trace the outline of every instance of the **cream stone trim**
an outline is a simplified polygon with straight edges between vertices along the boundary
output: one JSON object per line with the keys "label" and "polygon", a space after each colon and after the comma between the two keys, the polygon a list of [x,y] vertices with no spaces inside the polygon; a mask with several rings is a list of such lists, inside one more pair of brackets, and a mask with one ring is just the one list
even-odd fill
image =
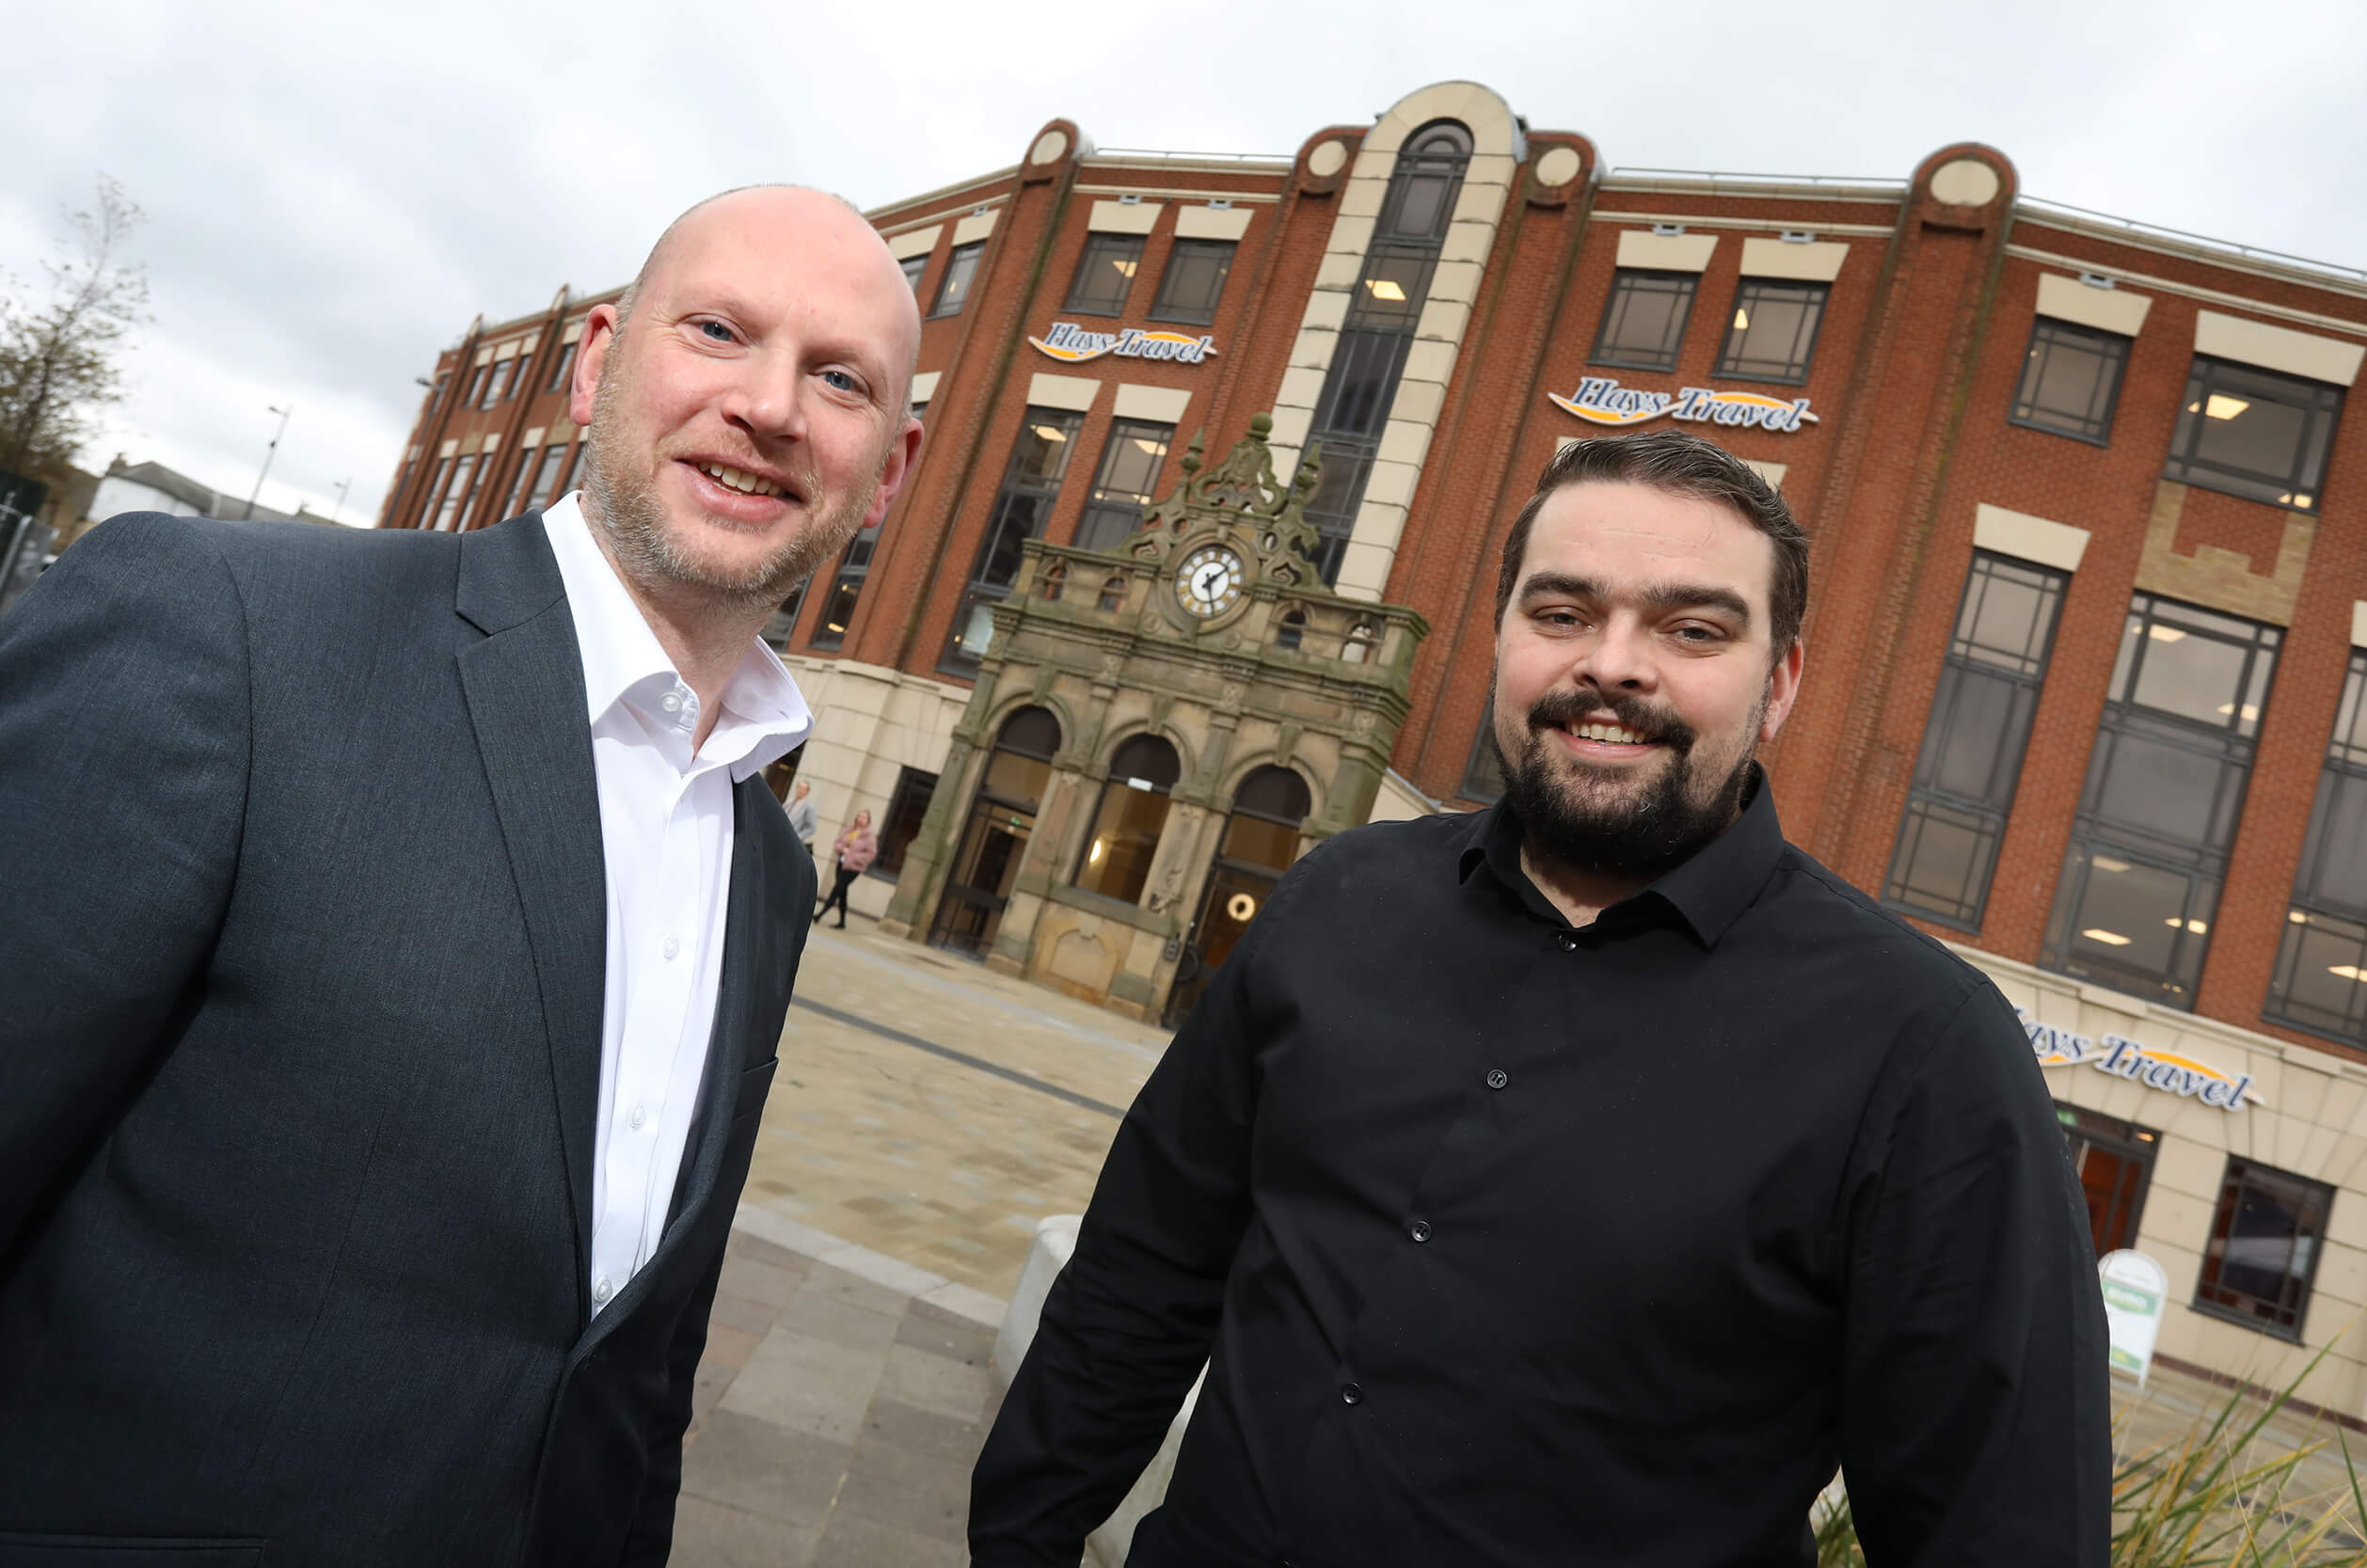
{"label": "cream stone trim", "polygon": [[477,351],[472,363],[472,367],[483,367],[491,361],[493,355],[493,344],[482,344]]}
{"label": "cream stone trim", "polygon": [[[1695,229],[1778,233],[1801,230],[1803,224],[1797,219],[1766,219],[1694,214],[1670,214],[1627,211],[1597,210],[1591,216],[1592,223],[1644,225],[1663,224],[1681,226],[1690,231]],[[1894,226],[1818,222],[1813,230],[1819,237],[1831,234],[1887,239],[1897,232]]]}
{"label": "cream stone trim", "polygon": [[940,223],[886,237],[886,244],[892,255],[900,261],[917,255],[924,255],[933,251],[945,227]]}
{"label": "cream stone trim", "polygon": [[957,246],[986,239],[994,230],[1000,209],[990,209],[989,211],[971,214],[958,221],[954,227],[952,244]]}
{"label": "cream stone trim", "polygon": [[1406,820],[1438,814],[1441,802],[1429,797],[1392,768],[1386,768],[1367,821],[1374,822]]}
{"label": "cream stone trim", "polygon": [[583,319],[580,318],[567,325],[563,335],[563,345],[577,343],[580,340],[586,325]]}
{"label": "cream stone trim", "polygon": [[[1447,235],[1454,253],[1441,255],[1441,267],[1477,267],[1489,252],[1520,161],[1526,156],[1525,137],[1508,104],[1491,89],[1473,82],[1450,81],[1422,87],[1382,114],[1358,150],[1326,247],[1326,260],[1353,261],[1321,277],[1311,297],[1293,364],[1326,372],[1337,343],[1337,327],[1323,327],[1316,299],[1328,292],[1343,298],[1361,265],[1399,150],[1411,133],[1438,119],[1456,119],[1471,133],[1474,148]],[[1404,466],[1385,476],[1383,489],[1406,499],[1387,499],[1367,491],[1345,549],[1336,587],[1342,595],[1374,601],[1382,597],[1446,386],[1451,380],[1470,316],[1469,299],[1444,298],[1435,287],[1417,324],[1416,338],[1382,436],[1381,461]],[[1277,409],[1274,438],[1277,473],[1294,470],[1311,423],[1312,398],[1303,406]],[[1446,294],[1468,292],[1450,275]],[[1442,395],[1406,391],[1427,382]]]}
{"label": "cream stone trim", "polygon": [[2039,279],[2037,314],[2087,325],[2132,338],[2137,336],[2151,309],[2152,296],[2115,289],[2101,289],[2059,274],[2047,273]]}
{"label": "cream stone trim", "polygon": [[1029,404],[1078,412],[1089,412],[1104,383],[1096,379],[1057,375],[1045,372],[1036,372],[1031,378],[1027,401]]}
{"label": "cream stone trim", "polygon": [[1981,502],[1977,509],[1975,546],[2070,573],[2077,570],[2090,537],[2090,531]]}
{"label": "cream stone trim", "polygon": [[1830,283],[1837,277],[1850,248],[1846,243],[1831,242],[1797,243],[1749,237],[1743,241],[1740,271],[1743,276]]}
{"label": "cream stone trim", "polygon": [[2208,310],[2198,311],[2195,352],[2350,388],[2357,380],[2367,348]]}
{"label": "cream stone trim", "polygon": [[1939,202],[1954,205],[1984,205],[1994,198],[2001,187],[2000,179],[1994,167],[1984,161],[1969,157],[1953,160],[1934,171],[1930,183],[1930,196]]}
{"label": "cream stone trim", "polygon": [[1788,470],[1787,464],[1748,459],[1740,459],[1744,466],[1755,471],[1770,487],[1780,491],[1783,481]]}
{"label": "cream stone trim", "polygon": [[501,437],[500,432],[487,432],[484,436],[480,446],[481,452],[487,454],[495,453],[500,446]]}
{"label": "cream stone trim", "polygon": [[2367,647],[2367,600],[2354,601],[2351,622],[2351,644],[2356,647]]}
{"label": "cream stone trim", "polygon": [[1204,203],[1215,200],[1231,201],[1234,206],[1279,204],[1279,196],[1270,192],[1244,191],[1128,184],[1080,184],[1074,187],[1076,194],[1089,196],[1136,195],[1146,199],[1155,198],[1184,203]]}
{"label": "cream stone trim", "polygon": [[1123,419],[1136,419],[1180,425],[1188,408],[1191,394],[1188,389],[1123,383],[1117,389],[1113,416]]}
{"label": "cream stone trim", "polygon": [[521,447],[531,449],[537,447],[541,444],[547,427],[534,427],[524,432],[521,437]]}
{"label": "cream stone trim", "polygon": [[1200,206],[1180,208],[1176,216],[1175,234],[1177,238],[1200,239],[1237,242],[1243,238],[1249,225],[1251,214],[1247,210],[1238,207],[1223,210]]}
{"label": "cream stone trim", "polygon": [[447,438],[441,445],[438,451],[438,460],[448,460],[457,455],[458,446],[458,438]]}
{"label": "cream stone trim", "polygon": [[517,356],[522,346],[518,341],[514,340],[496,346],[493,357],[495,363],[500,363]]}
{"label": "cream stone trim", "polygon": [[1088,224],[1089,230],[1133,235],[1148,235],[1155,227],[1163,206],[1155,202],[1126,203],[1116,199],[1097,199],[1092,203]]}
{"label": "cream stone trim", "polygon": [[1616,265],[1623,268],[1699,273],[1705,271],[1717,245],[1717,236],[1686,234],[1671,236],[1656,235],[1645,230],[1628,230],[1619,233]]}
{"label": "cream stone trim", "polygon": [[[2007,256],[2076,272],[2088,271],[2121,283],[2134,283],[2157,292],[2211,303],[2342,333],[2367,337],[2367,325],[2357,321],[2248,298],[2106,263],[2011,244],[2007,246]],[[2323,284],[2328,292],[2343,292],[2334,284]],[[2132,249],[2151,249],[2154,247],[2132,245]],[[2156,250],[2160,254],[2184,254]]]}
{"label": "cream stone trim", "polygon": [[935,371],[916,372],[913,378],[909,396],[912,403],[920,404],[930,401],[938,385],[942,372]]}

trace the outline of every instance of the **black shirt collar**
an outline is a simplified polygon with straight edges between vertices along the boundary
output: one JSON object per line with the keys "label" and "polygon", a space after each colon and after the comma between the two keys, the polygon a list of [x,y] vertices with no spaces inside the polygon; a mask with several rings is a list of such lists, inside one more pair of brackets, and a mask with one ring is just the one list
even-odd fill
{"label": "black shirt collar", "polygon": [[[1764,770],[1754,762],[1742,813],[1728,829],[1689,859],[1637,894],[1604,911],[1597,923],[1608,932],[1674,913],[1705,947],[1712,947],[1754,901],[1774,869],[1785,843]],[[1518,862],[1523,827],[1507,801],[1501,801],[1477,814],[1459,846],[1457,875],[1466,882],[1481,863],[1533,911],[1566,926],[1566,921],[1531,882]]]}

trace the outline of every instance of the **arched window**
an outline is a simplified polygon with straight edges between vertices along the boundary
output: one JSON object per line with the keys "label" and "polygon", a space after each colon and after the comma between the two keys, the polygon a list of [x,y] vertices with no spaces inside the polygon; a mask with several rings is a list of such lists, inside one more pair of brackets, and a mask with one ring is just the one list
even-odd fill
{"label": "arched window", "polygon": [[1280,876],[1296,859],[1300,829],[1311,804],[1310,787],[1293,768],[1268,764],[1252,770],[1239,784],[1204,886],[1186,957],[1170,992],[1165,1019],[1171,1027],[1190,1009],[1262,908]]}
{"label": "arched window", "polygon": [[1343,644],[1342,657],[1344,662],[1360,663],[1369,661],[1377,643],[1377,633],[1371,622],[1358,620],[1348,633]]}
{"label": "arched window", "polygon": [[1140,899],[1168,810],[1170,791],[1182,770],[1174,748],[1163,738],[1147,735],[1134,736],[1120,746],[1112,758],[1090,833],[1072,879],[1076,887],[1131,903]]}
{"label": "arched window", "polygon": [[1283,651],[1297,651],[1302,645],[1307,621],[1304,610],[1294,608],[1284,612],[1278,625],[1275,640],[1276,647]]}
{"label": "arched window", "polygon": [[1056,562],[1047,568],[1040,581],[1039,590],[1041,598],[1049,602],[1058,602],[1068,573],[1066,563]]}
{"label": "arched window", "polygon": [[980,954],[990,945],[1009,897],[1061,738],[1060,723],[1049,710],[1032,705],[1014,711],[1001,727],[968,813],[930,933],[931,942],[962,951]]}
{"label": "arched window", "polygon": [[1122,608],[1127,590],[1127,578],[1122,574],[1112,574],[1104,581],[1097,607],[1103,612],[1113,612]]}

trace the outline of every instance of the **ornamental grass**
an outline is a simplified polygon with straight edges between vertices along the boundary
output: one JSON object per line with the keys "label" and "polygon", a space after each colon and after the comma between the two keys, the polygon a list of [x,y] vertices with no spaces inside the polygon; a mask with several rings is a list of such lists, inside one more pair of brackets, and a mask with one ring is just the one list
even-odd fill
{"label": "ornamental grass", "polygon": [[[2251,1464],[2244,1456],[2316,1363],[2247,1418],[2248,1393],[2232,1392],[2207,1419],[2200,1414],[2186,1428],[2131,1458],[2119,1458],[2129,1412],[2125,1408],[2115,1421],[2116,1468],[2113,1477],[2112,1568],[2332,1568],[2332,1564],[2367,1566],[2367,1494],[2347,1439],[2339,1432],[2331,1441],[2343,1457],[2345,1484],[2311,1496],[2296,1488],[2297,1473],[2306,1461],[2330,1446],[2323,1440]],[[1818,1568],[1867,1568],[1845,1496],[1836,1490],[1813,1512]]]}

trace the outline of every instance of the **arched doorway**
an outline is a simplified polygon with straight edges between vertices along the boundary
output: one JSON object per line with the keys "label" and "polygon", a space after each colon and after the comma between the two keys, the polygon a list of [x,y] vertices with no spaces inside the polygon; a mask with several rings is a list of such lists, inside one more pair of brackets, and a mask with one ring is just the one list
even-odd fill
{"label": "arched doorway", "polygon": [[1006,720],[989,754],[977,795],[968,813],[929,935],[930,943],[979,956],[991,945],[1017,875],[1062,734],[1056,718],[1044,707],[1022,706]]}
{"label": "arched doorway", "polygon": [[1170,743],[1156,736],[1137,735],[1121,743],[1113,754],[1088,836],[1072,881],[1078,888],[1130,903],[1137,902],[1147,882],[1168,810],[1168,793],[1181,776],[1181,760]]}
{"label": "arched doorway", "polygon": [[1188,1013],[1266,900],[1279,878],[1295,860],[1299,829],[1312,803],[1308,784],[1291,768],[1267,764],[1253,770],[1239,784],[1206,879],[1206,884],[1168,1002],[1164,1026],[1174,1027]]}

